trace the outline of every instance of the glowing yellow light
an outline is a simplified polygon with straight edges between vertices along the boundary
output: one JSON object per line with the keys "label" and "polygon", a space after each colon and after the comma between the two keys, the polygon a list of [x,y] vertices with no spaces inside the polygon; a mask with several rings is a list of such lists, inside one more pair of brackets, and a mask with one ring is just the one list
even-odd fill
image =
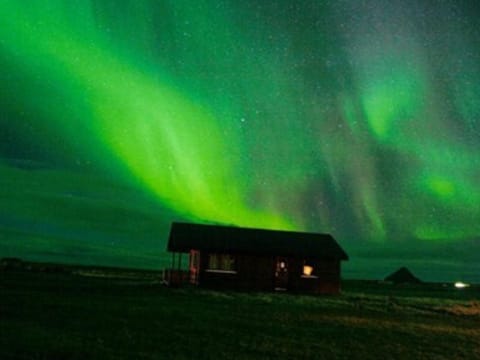
{"label": "glowing yellow light", "polygon": [[313,271],[313,267],[312,266],[304,265],[303,270],[303,274],[306,276],[311,276]]}
{"label": "glowing yellow light", "polygon": [[471,285],[461,282],[455,282],[454,286],[459,289],[468,287]]}

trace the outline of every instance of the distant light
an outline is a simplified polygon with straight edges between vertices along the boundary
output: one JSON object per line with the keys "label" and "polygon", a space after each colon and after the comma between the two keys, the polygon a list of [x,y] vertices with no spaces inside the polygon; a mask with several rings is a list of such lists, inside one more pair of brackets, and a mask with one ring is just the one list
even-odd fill
{"label": "distant light", "polygon": [[471,285],[461,282],[455,282],[454,286],[459,289],[468,287]]}

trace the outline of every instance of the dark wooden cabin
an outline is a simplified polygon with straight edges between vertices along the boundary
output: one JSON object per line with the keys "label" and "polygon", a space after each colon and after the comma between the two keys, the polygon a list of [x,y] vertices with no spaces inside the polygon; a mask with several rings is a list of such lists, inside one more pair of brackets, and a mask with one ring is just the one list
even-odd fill
{"label": "dark wooden cabin", "polygon": [[189,253],[188,279],[191,284],[211,288],[216,288],[269,291],[273,290],[325,294],[334,294],[340,291],[341,260],[348,260],[348,256],[331,235],[311,233],[244,228],[230,226],[172,223],[168,244],[168,251],[172,252],[172,274],[181,274],[182,254]]}

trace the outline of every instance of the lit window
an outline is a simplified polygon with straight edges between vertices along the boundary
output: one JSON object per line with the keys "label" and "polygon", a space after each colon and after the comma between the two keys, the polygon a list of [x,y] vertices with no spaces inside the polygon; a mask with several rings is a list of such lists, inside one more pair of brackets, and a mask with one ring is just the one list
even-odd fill
{"label": "lit window", "polygon": [[220,257],[216,254],[209,254],[208,259],[208,268],[211,269],[218,269],[219,260],[218,257]]}
{"label": "lit window", "polygon": [[319,270],[315,268],[314,265],[316,266],[319,265],[315,263],[315,264],[311,261],[305,260],[303,264],[302,273],[301,277],[304,278],[309,278],[314,279],[319,277],[317,275],[316,277],[315,271],[319,272],[317,271]]}
{"label": "lit window", "polygon": [[230,272],[235,271],[235,257],[231,255],[225,254],[209,254],[208,257],[208,270],[221,271],[225,271]]}
{"label": "lit window", "polygon": [[313,267],[308,265],[304,265],[303,268],[303,275],[307,276],[311,276],[313,271]]}

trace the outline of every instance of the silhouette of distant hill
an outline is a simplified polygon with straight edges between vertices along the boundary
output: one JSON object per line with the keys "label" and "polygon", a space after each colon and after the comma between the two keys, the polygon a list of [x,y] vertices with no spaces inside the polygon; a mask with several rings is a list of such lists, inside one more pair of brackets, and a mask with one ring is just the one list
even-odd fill
{"label": "silhouette of distant hill", "polygon": [[409,269],[405,267],[402,267],[396,271],[385,278],[385,281],[391,282],[396,284],[411,283],[421,283],[422,281],[414,275],[413,274]]}

